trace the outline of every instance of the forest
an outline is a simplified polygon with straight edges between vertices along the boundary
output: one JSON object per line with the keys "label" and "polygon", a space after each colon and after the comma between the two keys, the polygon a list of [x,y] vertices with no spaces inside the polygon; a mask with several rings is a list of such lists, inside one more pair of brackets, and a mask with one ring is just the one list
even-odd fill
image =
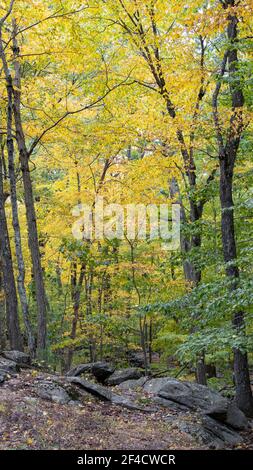
{"label": "forest", "polygon": [[[0,0],[0,449],[103,449],[140,448],[241,448],[252,449],[253,386],[253,171],[252,150],[253,80],[252,41],[253,37],[252,0]],[[91,442],[78,435],[73,439],[81,413],[88,419]],[[45,410],[27,430],[23,423],[32,412],[25,407]],[[110,428],[113,417],[116,430],[110,441],[103,426],[104,420]],[[143,429],[143,440],[137,441],[135,418]],[[195,423],[201,409],[203,420],[200,430]],[[191,410],[192,424],[188,423],[183,413]],[[78,406],[69,406],[75,399],[73,389],[78,396]],[[102,425],[93,431],[93,417]],[[212,433],[214,423],[217,428],[215,438]],[[129,437],[120,440],[120,432]]]}

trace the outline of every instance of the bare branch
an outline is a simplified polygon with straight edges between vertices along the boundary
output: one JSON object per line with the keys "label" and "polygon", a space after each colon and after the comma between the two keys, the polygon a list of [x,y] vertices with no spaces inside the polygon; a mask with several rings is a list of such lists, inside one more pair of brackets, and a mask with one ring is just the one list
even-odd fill
{"label": "bare branch", "polygon": [[11,13],[13,9],[14,3],[15,0],[11,0],[9,8],[5,15],[0,19],[0,27],[2,27],[4,23],[7,19]]}
{"label": "bare branch", "polygon": [[212,100],[213,112],[214,122],[216,131],[217,139],[219,147],[220,155],[224,155],[224,145],[219,116],[218,107],[218,100],[222,84],[222,78],[225,74],[229,51],[226,51],[224,55],[218,80],[214,91]]}
{"label": "bare branch", "polygon": [[127,85],[131,85],[135,82],[132,82],[134,81],[127,83],[127,81],[129,77],[128,77],[122,82],[121,82],[113,87],[108,89],[103,95],[96,100],[91,103],[76,110],[72,111],[68,111],[66,112],[57,120],[50,126],[46,129],[35,139],[30,148],[28,151],[28,156],[29,158],[37,146],[46,134],[47,134],[65,120],[67,117],[75,115],[87,110],[91,109],[95,107],[105,99],[111,92],[115,90],[121,86]]}
{"label": "bare branch", "polygon": [[48,20],[53,19],[57,19],[61,18],[66,17],[77,14],[89,8],[89,6],[84,6],[79,9],[70,11],[69,12],[61,13],[59,12],[63,9],[62,8],[54,13],[26,27],[17,31],[17,35],[21,34],[30,29]]}

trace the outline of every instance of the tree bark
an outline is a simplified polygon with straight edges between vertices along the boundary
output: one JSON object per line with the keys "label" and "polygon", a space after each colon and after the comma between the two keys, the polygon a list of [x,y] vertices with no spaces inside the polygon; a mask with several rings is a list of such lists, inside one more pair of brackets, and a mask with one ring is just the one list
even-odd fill
{"label": "tree bark", "polygon": [[[77,328],[79,317],[80,302],[81,294],[81,290],[83,285],[85,274],[86,267],[85,264],[82,264],[78,280],[77,278],[77,264],[73,263],[71,270],[71,296],[73,304],[73,314],[72,327],[70,337],[73,341],[76,338]],[[66,365],[67,372],[71,367],[74,351],[74,347],[70,347],[67,352]]]}
{"label": "tree bark", "polygon": [[3,281],[3,277],[2,268],[3,270],[2,264],[2,260],[0,256],[0,350],[5,350],[6,348],[6,321],[5,302],[4,285]]}
{"label": "tree bark", "polygon": [[[234,220],[233,185],[233,178],[232,174],[233,170],[231,166],[232,155],[229,153],[225,159],[221,159],[220,170],[220,197],[222,212],[221,229],[222,227],[222,238],[224,261],[229,264],[226,269],[227,276],[232,280],[231,290],[238,288],[239,276],[239,270],[236,264],[237,254],[235,233]],[[248,416],[253,416],[253,400],[251,388],[247,353],[235,348],[234,351],[234,375],[236,390],[236,401],[239,408]],[[238,311],[234,314],[232,322],[234,327],[239,334],[245,334],[244,315],[244,311]]]}
{"label": "tree bark", "polygon": [[13,98],[12,91],[12,78],[10,73],[6,69],[7,93],[8,97],[7,120],[7,140],[8,162],[10,185],[12,212],[12,221],[15,239],[15,246],[18,269],[18,275],[17,282],[19,295],[27,337],[28,347],[31,357],[34,357],[35,349],[35,343],[29,316],[29,309],[25,285],[25,265],[22,250],[21,233],[19,221],[16,184],[14,153],[14,144],[12,134],[12,102]]}
{"label": "tree bark", "polygon": [[2,174],[3,170],[2,165],[2,159],[0,156],[0,256],[2,260],[3,279],[6,305],[6,319],[9,344],[11,349],[22,351],[23,349],[22,339],[19,322],[18,313],[18,304],[15,281],[12,258],[8,229],[5,211],[5,197],[3,185],[3,179]]}
{"label": "tree bark", "polygon": [[197,360],[196,369],[196,379],[197,383],[204,385],[207,385],[206,369],[205,358],[205,354],[203,351],[199,356]]}
{"label": "tree bark", "polygon": [[38,318],[37,333],[37,352],[46,350],[47,334],[47,301],[43,276],[43,270],[42,270],[36,214],[34,202],[33,188],[29,165],[29,155],[27,150],[25,137],[23,129],[21,113],[21,72],[18,58],[19,54],[19,50],[16,39],[16,27],[14,21],[13,36],[13,44],[15,76],[13,91],[14,99],[13,108],[18,148],[22,174],[28,231],[28,239],[31,256],[36,296]]}
{"label": "tree bark", "polygon": [[[192,286],[195,287],[200,283],[202,274],[201,269],[196,269],[194,265],[190,260],[186,258],[183,262],[183,267],[185,280]],[[180,221],[182,225],[186,224],[187,220],[180,192],[179,186],[177,180],[173,177],[169,184],[171,197],[176,203],[180,205]],[[190,239],[186,237],[181,233],[180,241],[181,245],[181,252],[183,256],[187,256],[193,248],[201,248],[201,234],[198,235]],[[205,362],[205,354],[203,350],[196,359],[196,382],[203,385],[207,385],[206,371]],[[202,218],[203,208],[200,204],[194,208],[194,206],[190,201],[191,209],[191,221],[194,222]]]}
{"label": "tree bark", "polygon": [[[233,12],[228,14],[227,36],[230,43],[229,47],[224,56],[219,82],[217,83],[213,98],[213,114],[217,141],[219,149],[220,181],[220,200],[222,212],[221,217],[221,223],[223,254],[226,265],[226,273],[231,283],[230,289],[233,290],[237,289],[239,285],[240,272],[237,264],[237,250],[235,232],[233,190],[233,177],[236,160],[244,127],[242,111],[244,104],[243,86],[237,72],[239,64],[237,48],[238,36],[238,18],[236,14],[236,7],[239,5],[233,0],[225,0],[223,3],[223,9],[234,7]],[[239,408],[248,416],[253,416],[253,400],[251,388],[247,353],[237,348],[234,348],[234,375],[236,390],[236,401]],[[225,73],[226,65],[228,63],[228,71],[230,78],[230,91],[232,102],[232,115],[230,119],[230,124],[225,143],[221,130],[218,108],[218,98],[221,87],[221,79]],[[233,314],[232,322],[237,334],[245,334],[244,312],[240,310]]]}
{"label": "tree bark", "polygon": [[[174,176],[169,182],[170,195],[172,200],[176,203],[180,205],[180,221],[181,225],[186,225],[187,221],[186,215],[182,200],[178,183]],[[185,281],[189,282],[195,286],[200,282],[201,278],[201,270],[196,270],[193,264],[188,258],[183,260],[183,266]],[[186,257],[193,247],[193,244],[191,240],[181,233],[180,241],[181,247],[181,252],[184,257]],[[201,247],[201,238],[199,238],[196,246]]]}

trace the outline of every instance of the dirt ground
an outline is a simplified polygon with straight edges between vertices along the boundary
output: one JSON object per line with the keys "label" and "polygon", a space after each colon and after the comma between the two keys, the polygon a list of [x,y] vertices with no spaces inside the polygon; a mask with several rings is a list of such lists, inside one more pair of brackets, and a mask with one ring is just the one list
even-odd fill
{"label": "dirt ground", "polygon": [[97,400],[89,396],[82,405],[60,405],[37,397],[33,389],[34,373],[24,371],[16,377],[10,379],[0,386],[0,450],[13,449],[62,449],[109,450],[113,449],[136,450],[198,449],[203,448],[188,435],[177,430],[167,418],[167,410],[163,409],[153,413],[145,413],[129,410]]}

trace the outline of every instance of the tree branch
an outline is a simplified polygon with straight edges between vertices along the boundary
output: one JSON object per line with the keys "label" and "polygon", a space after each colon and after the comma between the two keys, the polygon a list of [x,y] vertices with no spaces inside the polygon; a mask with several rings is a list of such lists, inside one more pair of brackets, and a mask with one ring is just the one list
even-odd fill
{"label": "tree branch", "polygon": [[14,3],[15,0],[11,0],[9,8],[7,12],[0,20],[0,27],[2,27],[4,23],[7,19],[11,13],[13,9]]}
{"label": "tree branch", "polygon": [[72,111],[68,111],[66,112],[57,120],[50,126],[43,131],[34,141],[31,145],[29,150],[28,151],[28,156],[29,158],[37,146],[46,134],[47,134],[56,127],[68,117],[83,112],[83,111],[91,109],[95,107],[105,99],[109,94],[110,93],[121,86],[127,85],[131,85],[135,82],[132,82],[126,83],[129,77],[128,77],[123,81],[111,88],[105,93],[103,95],[93,102],[76,110]]}
{"label": "tree branch", "polygon": [[224,145],[219,116],[218,107],[218,100],[222,84],[221,80],[224,75],[226,70],[226,66],[228,58],[229,51],[226,51],[224,55],[218,80],[214,91],[212,100],[213,114],[214,121],[219,149],[219,151],[220,155],[224,157],[225,150]]}

